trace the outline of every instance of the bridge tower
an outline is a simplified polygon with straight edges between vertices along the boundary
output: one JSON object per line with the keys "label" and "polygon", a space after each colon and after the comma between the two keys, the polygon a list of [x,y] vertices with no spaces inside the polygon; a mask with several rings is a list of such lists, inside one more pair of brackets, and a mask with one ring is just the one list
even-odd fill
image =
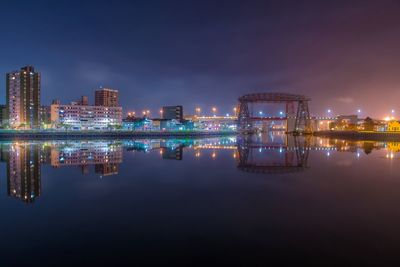
{"label": "bridge tower", "polygon": [[[277,120],[286,120],[286,132],[291,133],[307,133],[311,131],[310,115],[309,112],[308,103],[310,99],[302,95],[279,93],[257,93],[255,94],[249,94],[242,96],[238,99],[239,103],[238,118],[238,129],[243,132],[252,132],[254,129],[254,122],[259,120],[264,121],[268,120],[272,121]],[[254,117],[252,113],[250,115],[249,106],[254,103],[265,103],[286,104],[286,113],[284,117]],[[297,112],[295,107],[297,103]]]}

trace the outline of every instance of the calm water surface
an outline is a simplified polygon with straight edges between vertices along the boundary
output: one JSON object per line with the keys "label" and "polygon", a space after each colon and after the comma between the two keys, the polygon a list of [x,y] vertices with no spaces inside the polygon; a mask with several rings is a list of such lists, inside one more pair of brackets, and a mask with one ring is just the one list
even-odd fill
{"label": "calm water surface", "polygon": [[348,263],[383,265],[395,262],[398,258],[398,249],[400,242],[400,154],[400,143],[360,142],[311,138],[297,138],[276,134],[260,136],[186,140],[161,140],[2,142],[0,172],[1,243],[0,265],[95,264],[115,265],[119,263],[207,265],[212,264],[297,264],[301,262],[324,264]]}

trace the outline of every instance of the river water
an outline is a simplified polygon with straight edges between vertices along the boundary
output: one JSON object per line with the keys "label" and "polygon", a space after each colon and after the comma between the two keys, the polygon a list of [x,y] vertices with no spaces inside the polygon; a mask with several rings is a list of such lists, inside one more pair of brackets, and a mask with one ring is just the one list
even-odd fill
{"label": "river water", "polygon": [[209,265],[234,264],[253,265],[314,263],[323,265],[348,264],[374,264],[382,266],[397,261],[400,233],[400,143],[352,141],[306,137],[289,137],[279,132],[272,135],[240,136],[207,139],[127,140],[1,142],[0,184],[1,236],[0,266],[61,264],[114,265],[119,263],[171,265]]}

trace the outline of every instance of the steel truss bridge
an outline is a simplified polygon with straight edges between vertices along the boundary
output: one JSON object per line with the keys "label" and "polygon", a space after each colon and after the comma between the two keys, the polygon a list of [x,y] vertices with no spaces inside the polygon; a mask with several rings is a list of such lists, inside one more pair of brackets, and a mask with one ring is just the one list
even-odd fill
{"label": "steel truss bridge", "polygon": [[[244,132],[253,131],[254,129],[254,122],[259,121],[270,121],[281,120],[286,121],[286,131],[289,133],[306,133],[311,131],[310,118],[308,103],[311,100],[305,96],[301,95],[282,93],[257,93],[253,94],[247,94],[238,98],[238,129]],[[254,116],[250,110],[249,106],[256,103],[263,103],[267,104],[271,103],[278,104],[285,104],[285,115],[280,117],[264,117]]]}

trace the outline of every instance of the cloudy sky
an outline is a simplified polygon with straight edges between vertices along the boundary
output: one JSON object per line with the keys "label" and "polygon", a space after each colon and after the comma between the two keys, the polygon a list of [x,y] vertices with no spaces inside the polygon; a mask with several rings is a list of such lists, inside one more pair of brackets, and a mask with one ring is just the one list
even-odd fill
{"label": "cloudy sky", "polygon": [[400,1],[381,0],[371,1],[240,1],[231,0],[152,1],[20,1],[1,2],[0,29],[0,101],[5,103],[5,73],[29,64],[34,65],[42,75],[42,101],[45,105],[55,98],[68,102],[86,94],[93,100],[93,91],[97,86],[112,87],[120,90],[122,106],[127,110],[141,110],[148,107],[156,113],[162,105],[183,104],[187,113],[193,113],[194,107],[199,105],[205,111],[216,105],[221,113],[230,113],[240,95],[255,92],[283,92],[305,94],[312,98],[311,109],[312,114],[325,114],[328,107],[338,114],[350,114],[361,108],[364,114],[379,117],[386,115],[393,109],[400,110]]}

